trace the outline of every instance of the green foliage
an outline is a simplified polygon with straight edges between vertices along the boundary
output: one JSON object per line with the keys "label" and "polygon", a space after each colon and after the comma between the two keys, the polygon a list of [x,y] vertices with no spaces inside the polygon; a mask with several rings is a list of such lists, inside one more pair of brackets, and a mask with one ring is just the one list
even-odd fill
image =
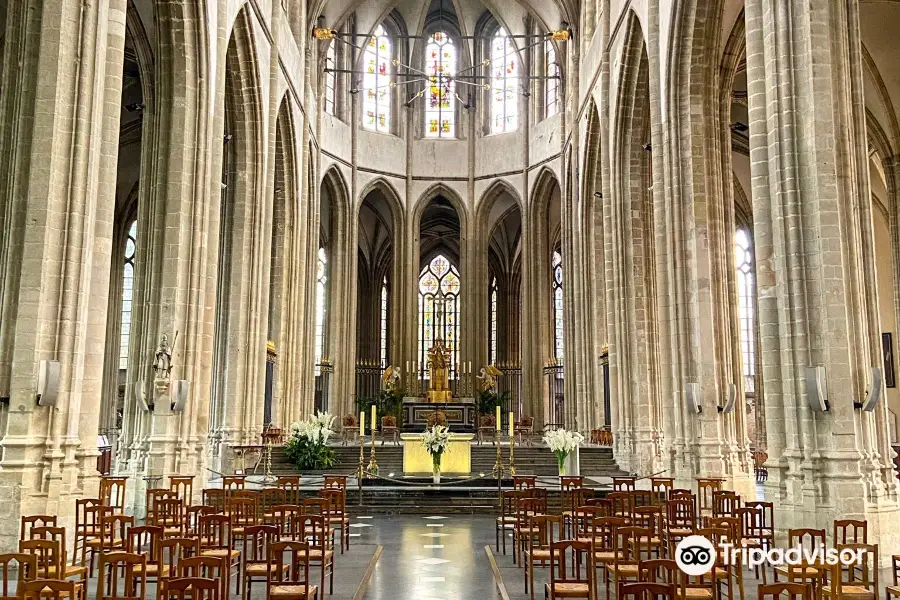
{"label": "green foliage", "polygon": [[402,424],[402,404],[403,392],[399,390],[390,391],[386,390],[382,390],[379,395],[378,400],[378,409],[380,414],[385,415],[393,415],[397,420],[398,426]]}
{"label": "green foliage", "polygon": [[360,412],[364,412],[368,415],[370,414],[371,406],[376,403],[376,399],[369,397],[362,398],[356,398],[355,402],[356,406],[356,412],[357,416]]}
{"label": "green foliage", "polygon": [[334,450],[326,445],[325,441],[321,437],[314,443],[305,436],[293,435],[285,445],[285,451],[289,460],[302,470],[319,470],[330,469],[335,463],[335,457]]}
{"label": "green foliage", "polygon": [[477,400],[477,408],[479,413],[483,415],[493,415],[497,406],[508,406],[510,398],[510,391],[505,391],[499,394],[494,390],[483,390],[479,392]]}

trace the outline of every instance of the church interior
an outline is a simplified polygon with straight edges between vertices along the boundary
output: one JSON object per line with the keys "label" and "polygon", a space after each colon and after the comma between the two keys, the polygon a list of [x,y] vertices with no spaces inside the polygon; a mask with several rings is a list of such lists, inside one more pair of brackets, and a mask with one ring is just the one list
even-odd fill
{"label": "church interior", "polygon": [[0,0],[0,572],[3,599],[108,600],[509,599],[666,600],[889,600],[900,597],[900,394],[895,353],[900,319],[900,0]]}

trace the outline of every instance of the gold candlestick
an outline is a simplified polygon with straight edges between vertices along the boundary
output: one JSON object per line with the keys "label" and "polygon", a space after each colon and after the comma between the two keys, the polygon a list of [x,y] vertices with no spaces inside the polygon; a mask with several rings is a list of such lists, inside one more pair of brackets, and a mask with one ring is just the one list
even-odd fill
{"label": "gold candlestick", "polygon": [[370,460],[368,466],[368,472],[371,474],[377,474],[378,470],[377,462],[375,457],[376,445],[375,440],[376,428],[373,423],[371,437],[372,443],[370,455]]}
{"label": "gold candlestick", "polygon": [[513,477],[516,475],[516,470],[514,462],[514,457],[515,439],[513,436],[510,440],[510,451],[509,468],[510,476]]}
{"label": "gold candlestick", "polygon": [[361,480],[365,477],[364,449],[364,437],[360,437],[360,449],[357,476],[361,486]]}

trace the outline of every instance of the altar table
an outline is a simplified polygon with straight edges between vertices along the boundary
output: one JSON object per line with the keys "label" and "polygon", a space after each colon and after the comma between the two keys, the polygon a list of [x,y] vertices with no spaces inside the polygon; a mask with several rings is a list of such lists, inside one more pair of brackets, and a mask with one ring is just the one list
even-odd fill
{"label": "altar table", "polygon": [[[441,473],[448,475],[469,475],[471,471],[471,443],[475,434],[451,434],[449,445],[441,457]],[[422,445],[424,434],[420,433],[404,433],[400,435],[403,446],[403,469],[405,474],[431,474],[433,469],[431,456]]]}

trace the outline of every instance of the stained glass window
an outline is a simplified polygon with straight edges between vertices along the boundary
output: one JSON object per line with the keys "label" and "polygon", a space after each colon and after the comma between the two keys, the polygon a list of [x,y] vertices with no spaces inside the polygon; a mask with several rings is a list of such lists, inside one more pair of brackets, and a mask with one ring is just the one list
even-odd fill
{"label": "stained glass window", "polygon": [[320,247],[318,252],[316,290],[316,310],[315,333],[315,374],[317,377],[320,373],[320,364],[323,357],[324,349],[324,340],[326,317],[327,285],[327,256],[324,247]]}
{"label": "stained glass window", "polygon": [[381,305],[380,328],[380,360],[382,368],[387,367],[387,325],[388,303],[388,297],[387,280],[385,276],[381,290]]}
{"label": "stained glass window", "polygon": [[133,292],[136,246],[136,221],[133,221],[129,229],[125,243],[123,274],[120,339],[119,370],[127,369],[129,350],[133,296]]}
{"label": "stained glass window", "polygon": [[554,327],[554,356],[558,361],[562,361],[564,356],[563,331],[563,282],[562,259],[559,251],[554,251],[551,264],[552,278],[553,311]]}
{"label": "stained glass window", "polygon": [[[457,269],[444,255],[438,255],[420,272],[418,293],[420,330],[419,339],[419,360],[423,369],[427,362],[427,353],[437,338],[442,338],[451,355],[451,371],[455,372],[458,363],[460,326],[458,318],[460,314],[460,277]],[[429,376],[426,370],[425,377]]]}
{"label": "stained glass window", "polygon": [[513,131],[517,128],[518,120],[517,90],[518,84],[518,65],[512,41],[506,34],[504,29],[500,28],[493,37],[491,50],[492,86],[492,96],[491,113],[492,117],[491,132],[497,133]]}
{"label": "stained glass window", "polygon": [[559,89],[560,79],[559,81],[560,71],[559,64],[557,63],[554,46],[549,39],[545,43],[545,56],[546,74],[548,78],[546,81],[545,96],[546,116],[549,117],[559,112],[560,104]]}
{"label": "stained glass window", "polygon": [[754,304],[755,288],[752,242],[749,232],[745,229],[738,229],[735,235],[735,261],[737,278],[738,302],[742,371],[745,381],[745,392],[752,395],[755,391],[756,354],[755,341],[755,308]]}
{"label": "stained glass window", "polygon": [[365,92],[363,103],[363,124],[366,129],[383,132],[390,132],[391,84],[391,42],[383,27],[379,25],[369,39],[364,56],[364,66],[365,72],[363,85]]}
{"label": "stained glass window", "polygon": [[327,114],[335,115],[336,75],[333,70],[336,68],[336,41],[331,41],[327,49],[325,63],[326,68],[324,80],[324,109]]}
{"label": "stained glass window", "polygon": [[490,355],[489,360],[491,364],[497,363],[497,314],[498,286],[496,276],[492,280],[490,290]]}
{"label": "stained glass window", "polygon": [[455,84],[447,78],[455,74],[457,65],[457,51],[452,40],[446,33],[436,32],[429,38],[425,51],[425,71],[429,75],[430,83],[426,92],[425,117],[425,133],[427,137],[453,137],[455,133]]}

